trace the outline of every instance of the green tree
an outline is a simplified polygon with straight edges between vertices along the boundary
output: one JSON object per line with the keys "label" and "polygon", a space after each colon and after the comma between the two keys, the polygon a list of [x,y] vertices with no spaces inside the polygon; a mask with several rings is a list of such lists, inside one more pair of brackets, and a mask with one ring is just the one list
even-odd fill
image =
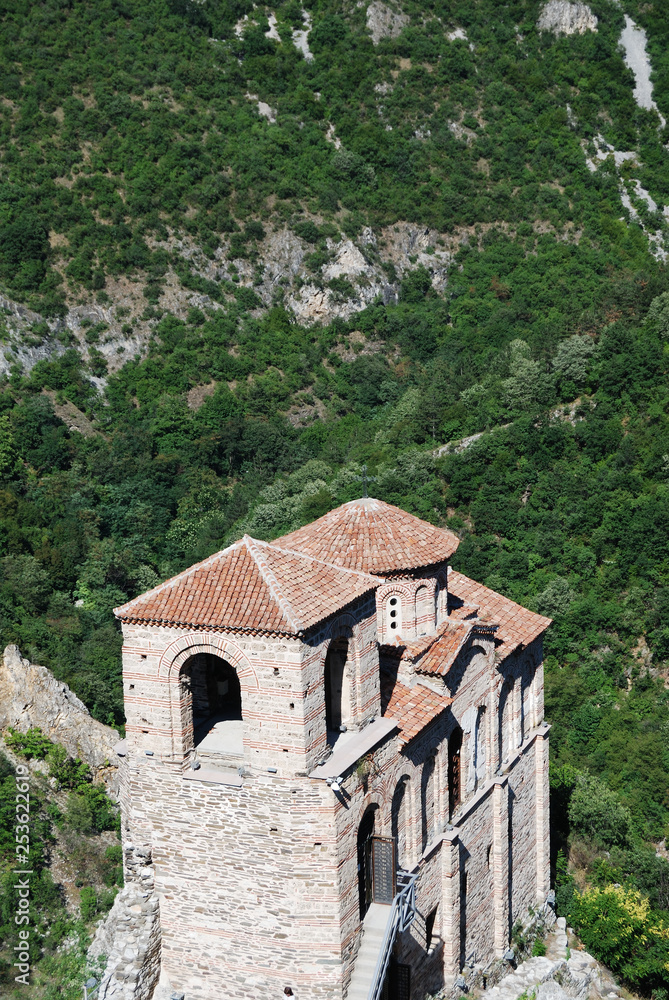
{"label": "green tree", "polygon": [[631,815],[629,809],[622,805],[617,795],[596,776],[582,773],[577,780],[576,785],[570,799],[568,813],[572,831],[604,847],[626,844],[629,840],[631,829]]}

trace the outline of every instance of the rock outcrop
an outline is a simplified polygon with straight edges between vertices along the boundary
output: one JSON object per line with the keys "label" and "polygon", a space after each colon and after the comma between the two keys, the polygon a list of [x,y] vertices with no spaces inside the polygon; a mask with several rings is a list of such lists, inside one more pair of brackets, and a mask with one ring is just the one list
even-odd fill
{"label": "rock outcrop", "polygon": [[409,17],[395,10],[378,0],[374,0],[367,8],[367,27],[371,34],[373,43],[377,45],[382,38],[397,38],[409,21]]}
{"label": "rock outcrop", "polygon": [[86,707],[64,682],[57,680],[47,668],[33,664],[22,656],[17,645],[7,645],[0,668],[0,728],[4,729],[10,726],[24,732],[33,727],[38,727],[51,739],[63,745],[71,756],[82,759],[95,771],[108,778],[110,769],[115,772],[117,759],[114,749],[120,738],[116,731],[92,718]]}
{"label": "rock outcrop", "polygon": [[132,882],[119,892],[107,917],[98,928],[88,952],[89,961],[106,956],[106,964],[97,996],[101,1000],[149,1000],[153,995],[160,973],[160,949],[161,941],[158,900],[147,889]]}
{"label": "rock outcrop", "polygon": [[570,35],[577,33],[581,34],[589,30],[596,31],[598,20],[588,5],[581,3],[571,3],[566,0],[550,0],[542,9],[537,24],[539,30],[551,31],[555,35],[565,34]]}

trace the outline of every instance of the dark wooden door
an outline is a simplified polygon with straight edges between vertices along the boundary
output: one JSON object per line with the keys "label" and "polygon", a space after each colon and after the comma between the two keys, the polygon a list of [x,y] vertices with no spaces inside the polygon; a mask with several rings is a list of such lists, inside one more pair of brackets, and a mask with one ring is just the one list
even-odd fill
{"label": "dark wooden door", "polygon": [[381,1000],[410,1000],[410,966],[398,963],[394,958],[391,958],[382,993]]}

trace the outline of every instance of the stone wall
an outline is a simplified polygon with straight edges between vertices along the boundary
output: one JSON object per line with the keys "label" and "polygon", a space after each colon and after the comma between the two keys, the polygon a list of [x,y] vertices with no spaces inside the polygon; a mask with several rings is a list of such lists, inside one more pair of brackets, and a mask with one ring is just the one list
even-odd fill
{"label": "stone wall", "polygon": [[225,658],[235,669],[241,684],[245,759],[246,766],[274,766],[284,775],[310,770],[326,750],[323,668],[329,643],[341,635],[350,636],[348,661],[354,710],[353,728],[359,728],[380,712],[380,702],[374,595],[361,599],[311,635],[305,643],[294,637],[257,636],[220,632],[202,632],[124,623],[124,697],[126,712],[128,746],[141,752],[150,751],[164,760],[185,762],[193,752],[192,716],[179,674],[190,657],[204,651]]}
{"label": "stone wall", "polygon": [[70,755],[83,760],[107,782],[113,791],[117,786],[116,775],[117,756],[113,750],[120,738],[116,731],[92,718],[85,706],[63,681],[58,681],[47,668],[32,664],[22,656],[17,645],[8,645],[5,650],[0,669],[0,730],[10,726],[24,732],[33,727],[38,727],[52,740],[64,745]]}

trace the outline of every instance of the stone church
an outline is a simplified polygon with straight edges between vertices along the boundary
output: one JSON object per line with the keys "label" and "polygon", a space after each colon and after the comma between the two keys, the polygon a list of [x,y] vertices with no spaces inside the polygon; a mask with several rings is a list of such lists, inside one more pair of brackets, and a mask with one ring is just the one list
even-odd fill
{"label": "stone church", "polygon": [[421,1000],[473,966],[486,967],[507,951],[512,925],[544,902],[549,889],[548,727],[543,720],[542,637],[550,622],[449,568],[458,537],[377,499],[365,498],[346,503],[305,527],[268,543],[246,537],[116,610],[124,635],[123,662],[127,734],[120,755],[123,842],[128,881],[150,869],[160,915],[162,977],[189,1000],[262,1000],[293,995],[299,1000]]}

